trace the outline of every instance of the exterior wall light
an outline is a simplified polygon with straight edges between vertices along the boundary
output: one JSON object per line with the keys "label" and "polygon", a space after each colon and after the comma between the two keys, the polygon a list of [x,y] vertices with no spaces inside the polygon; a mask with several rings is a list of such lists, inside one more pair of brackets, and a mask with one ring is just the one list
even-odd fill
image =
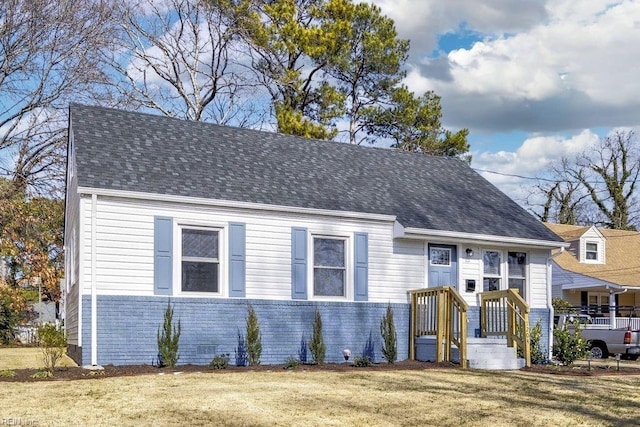
{"label": "exterior wall light", "polygon": [[351,351],[349,349],[345,348],[342,353],[343,353],[343,358],[344,356],[345,361],[348,361],[351,355]]}
{"label": "exterior wall light", "polygon": [[466,249],[466,254],[468,258],[474,257],[473,256],[473,249],[469,248]]}

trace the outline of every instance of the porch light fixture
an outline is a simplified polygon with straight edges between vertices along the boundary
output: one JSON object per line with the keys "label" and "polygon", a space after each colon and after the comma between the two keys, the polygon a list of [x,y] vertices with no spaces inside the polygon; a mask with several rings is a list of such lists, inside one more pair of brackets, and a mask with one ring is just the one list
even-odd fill
{"label": "porch light fixture", "polygon": [[469,258],[473,257],[473,249],[469,248],[466,249],[466,254]]}

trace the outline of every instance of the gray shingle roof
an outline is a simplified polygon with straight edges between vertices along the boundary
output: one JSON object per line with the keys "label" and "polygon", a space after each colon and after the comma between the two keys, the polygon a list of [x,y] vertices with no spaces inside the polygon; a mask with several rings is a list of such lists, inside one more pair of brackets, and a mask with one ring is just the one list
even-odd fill
{"label": "gray shingle roof", "polygon": [[338,142],[312,140],[273,133],[187,121],[146,114],[73,104],[70,108],[71,126],[74,138],[79,186],[87,187],[258,203],[273,205],[395,215],[402,226],[439,230],[544,240],[562,241],[512,200],[458,159],[412,154],[389,149],[354,146]]}

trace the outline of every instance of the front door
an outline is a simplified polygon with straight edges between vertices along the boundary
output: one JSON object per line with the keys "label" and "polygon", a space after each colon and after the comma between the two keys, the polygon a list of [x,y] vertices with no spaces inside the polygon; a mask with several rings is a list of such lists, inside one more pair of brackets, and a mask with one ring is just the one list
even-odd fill
{"label": "front door", "polygon": [[456,246],[450,245],[428,244],[428,287],[451,286],[457,289],[457,251]]}

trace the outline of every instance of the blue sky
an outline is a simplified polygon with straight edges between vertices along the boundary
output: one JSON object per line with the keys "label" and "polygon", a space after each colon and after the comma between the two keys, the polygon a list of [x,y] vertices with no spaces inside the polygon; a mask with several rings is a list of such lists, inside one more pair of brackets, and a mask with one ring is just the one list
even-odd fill
{"label": "blue sky", "polygon": [[[548,165],[564,156],[572,156],[582,152],[616,128],[633,129],[640,127],[640,79],[636,78],[640,65],[640,2],[617,0],[475,0],[367,0],[380,6],[385,14],[394,18],[400,37],[411,40],[409,71],[406,84],[417,93],[432,90],[442,97],[443,124],[452,129],[469,128],[474,168],[524,176],[539,176]],[[521,200],[531,185],[531,181],[483,172],[485,177],[515,199]]]}

